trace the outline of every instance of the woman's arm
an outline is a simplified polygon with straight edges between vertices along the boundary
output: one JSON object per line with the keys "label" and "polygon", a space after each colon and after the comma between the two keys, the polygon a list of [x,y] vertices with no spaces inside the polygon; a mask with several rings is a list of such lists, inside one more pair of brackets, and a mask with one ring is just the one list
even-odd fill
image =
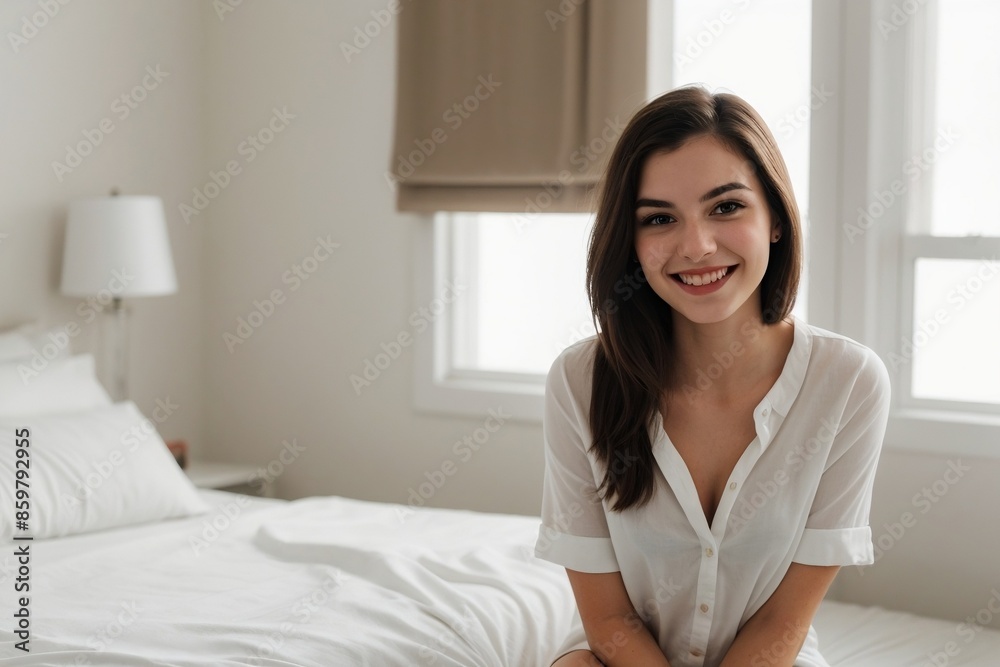
{"label": "woman's arm", "polygon": [[815,566],[792,562],[778,587],[766,602],[744,625],[737,634],[720,667],[792,667],[802,646],[815,613],[841,566]]}
{"label": "woman's arm", "polygon": [[652,636],[635,610],[629,598],[620,572],[600,573],[587,573],[566,569],[572,587],[591,651],[608,667],[628,666],[655,667],[671,667],[656,641]]}

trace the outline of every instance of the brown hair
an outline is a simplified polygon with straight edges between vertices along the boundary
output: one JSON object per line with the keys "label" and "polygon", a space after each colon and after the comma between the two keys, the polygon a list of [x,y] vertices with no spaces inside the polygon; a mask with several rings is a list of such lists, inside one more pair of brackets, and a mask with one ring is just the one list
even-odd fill
{"label": "brown hair", "polygon": [[598,339],[593,371],[590,422],[593,439],[592,449],[606,469],[599,491],[614,499],[613,512],[647,504],[655,490],[655,463],[648,434],[664,393],[676,389],[672,372],[672,309],[647,284],[635,257],[635,206],[643,167],[650,154],[674,150],[693,137],[712,135],[748,162],[760,180],[773,219],[780,223],[781,237],[772,246],[760,293],[764,324],[772,325],[786,317],[794,305],[801,265],[801,229],[799,215],[787,170],[774,138],[756,111],[744,100],[732,94],[712,94],[700,87],[681,87],[660,96],[639,110],[627,125],[612,154],[602,182],[596,220],[590,239],[587,263],[587,288]]}

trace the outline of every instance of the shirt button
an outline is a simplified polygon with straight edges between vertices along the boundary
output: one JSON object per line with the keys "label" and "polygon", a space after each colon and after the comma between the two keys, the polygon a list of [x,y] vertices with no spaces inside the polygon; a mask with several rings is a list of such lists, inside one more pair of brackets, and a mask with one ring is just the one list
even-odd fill
{"label": "shirt button", "polygon": [[702,613],[707,613],[709,609],[708,605],[704,603],[700,605],[700,609]]}
{"label": "shirt button", "polygon": [[705,549],[705,553],[707,557],[712,557],[714,553],[713,548],[709,547]]}
{"label": "shirt button", "polygon": [[690,654],[695,657],[700,657],[703,653],[699,650],[695,649],[690,651]]}
{"label": "shirt button", "polygon": [[731,490],[735,490],[737,487],[737,483],[735,482],[731,482],[729,486],[729,487]]}
{"label": "shirt button", "polygon": [[762,416],[766,418],[769,413],[769,409],[768,408],[764,408],[761,413]]}

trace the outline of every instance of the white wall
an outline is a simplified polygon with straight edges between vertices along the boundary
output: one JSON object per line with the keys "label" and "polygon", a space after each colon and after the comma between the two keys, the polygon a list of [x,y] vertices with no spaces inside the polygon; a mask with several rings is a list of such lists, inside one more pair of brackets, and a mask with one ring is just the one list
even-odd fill
{"label": "white wall", "polygon": [[[62,329],[74,323],[83,328],[69,343],[73,352],[97,351],[98,320],[87,323],[89,309],[77,310],[82,301],[58,294],[67,202],[76,197],[105,195],[115,185],[125,194],[154,194],[169,200],[183,193],[190,173],[200,170],[203,159],[203,33],[197,1],[129,2],[122,0],[90,0],[61,5],[50,19],[35,1],[7,0],[0,4],[0,25],[4,36],[0,52],[0,234],[8,235],[0,241],[0,328],[34,320]],[[202,441],[204,409],[202,359],[202,276],[203,229],[189,229],[168,209],[168,225],[179,282],[178,295],[132,300],[131,396],[146,414],[151,414],[157,399],[169,399],[180,407],[160,428],[164,436]],[[69,173],[58,179],[51,162],[66,162],[66,145],[77,145],[107,117],[115,128]],[[125,118],[117,98],[142,82],[147,65],[168,73]],[[28,42],[12,44],[10,35],[23,31]],[[41,29],[23,29],[36,13]]]}
{"label": "white wall", "polygon": [[[239,156],[237,145],[268,122],[272,107],[286,108],[296,117],[207,209],[205,330],[206,334],[208,447],[217,458],[268,463],[279,455],[284,440],[294,438],[306,451],[277,478],[278,493],[288,497],[331,493],[400,503],[449,457],[454,442],[479,427],[483,419],[416,414],[412,406],[413,349],[408,347],[371,387],[356,395],[348,378],[402,330],[409,330],[408,315],[419,306],[413,294],[412,237],[422,219],[397,213],[383,174],[389,164],[394,108],[395,22],[391,23],[348,63],[338,46],[387,5],[379,0],[347,3],[303,0],[292,3],[245,3],[221,20],[209,9],[205,18],[209,45],[209,165],[214,169]],[[470,460],[431,498],[432,504],[516,513],[538,513],[542,468],[540,426],[507,423]],[[252,335],[230,353],[222,337],[276,288],[286,299]],[[317,236],[341,244],[297,290],[281,276],[315,248]]]}
{"label": "white wall", "polygon": [[[68,4],[18,53],[0,46],[2,176],[0,185],[0,285],[0,327],[34,317],[58,326],[74,319],[77,302],[57,294],[66,203],[73,197],[105,193],[114,184],[127,193],[158,193],[166,204],[180,287],[176,296],[134,301],[132,395],[148,414],[156,398],[169,396],[182,407],[161,429],[166,437],[187,437],[200,457],[263,464],[278,460],[283,440],[294,439],[305,451],[286,465],[277,480],[278,494],[290,498],[323,493],[399,502],[452,454],[452,444],[480,426],[482,420],[419,414],[412,409],[412,347],[358,397],[347,379],[402,330],[415,307],[411,246],[418,218],[397,214],[383,177],[392,147],[395,24],[391,24],[347,64],[339,46],[386,5],[379,0],[347,3],[313,0],[243,4],[220,19],[210,3],[187,1],[90,0]],[[885,451],[880,467],[871,517],[876,539],[907,510],[917,519],[865,575],[847,567],[838,578],[838,597],[961,620],[987,606],[993,586],[1000,590],[1000,535],[994,509],[1000,505],[1000,462],[962,460],[974,467],[924,514],[912,497],[944,475],[948,457]],[[539,425],[509,422],[433,496],[432,505],[528,514],[538,510],[543,462]],[[63,182],[56,181],[50,163],[107,114],[113,100],[138,82],[146,65],[158,64],[171,75]],[[177,208],[233,159],[241,172],[187,225]],[[222,337],[276,288],[286,299],[232,354]],[[267,125],[276,106],[296,116],[251,163],[238,149],[241,142]],[[328,236],[340,245],[296,291],[281,277]],[[7,0],[0,5],[0,26],[16,30],[24,16],[39,10],[35,2]],[[73,347],[84,350],[94,342],[88,328]]]}
{"label": "white wall", "polygon": [[996,514],[1000,503],[1000,461],[904,452],[886,447],[883,451],[876,479],[870,523],[877,548],[875,565],[868,568],[844,568],[838,576],[837,598],[865,604],[872,604],[952,619],[957,623],[986,609],[979,622],[1000,629],[1000,614],[989,611],[989,604],[996,610],[1000,601],[1000,522]]}

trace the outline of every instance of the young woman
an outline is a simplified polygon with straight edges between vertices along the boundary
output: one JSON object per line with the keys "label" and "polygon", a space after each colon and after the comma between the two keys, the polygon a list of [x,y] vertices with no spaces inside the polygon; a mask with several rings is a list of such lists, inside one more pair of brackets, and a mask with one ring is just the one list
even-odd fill
{"label": "young woman", "polygon": [[542,523],[535,555],[566,567],[583,626],[554,657],[557,667],[577,665],[704,667],[825,666],[811,620],[840,567],[874,562],[868,519],[872,486],[887,419],[890,387],[886,367],[871,350],[852,340],[808,324],[791,315],[800,273],[802,233],[788,173],[773,137],[757,113],[741,98],[690,87],[672,91],[647,104],[628,124],[613,153],[603,183],[587,266],[588,291],[598,334],[568,347],[554,362],[547,379],[544,424],[546,463]]}

